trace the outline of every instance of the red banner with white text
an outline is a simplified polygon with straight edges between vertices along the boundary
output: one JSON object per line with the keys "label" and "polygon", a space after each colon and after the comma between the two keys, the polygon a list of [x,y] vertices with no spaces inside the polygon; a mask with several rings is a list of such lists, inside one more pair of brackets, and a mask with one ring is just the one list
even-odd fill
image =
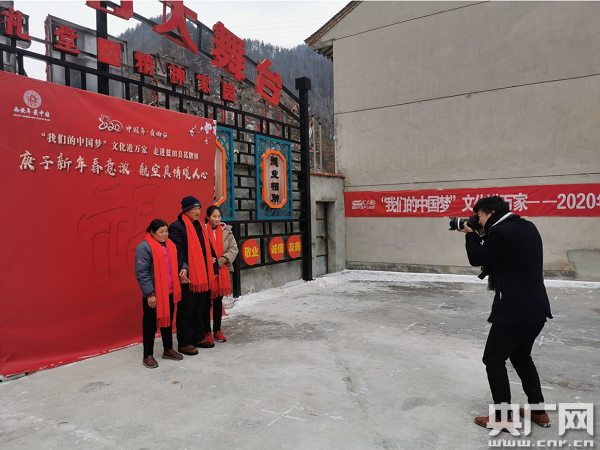
{"label": "red banner with white text", "polygon": [[214,165],[217,122],[11,74],[0,71],[0,184],[3,193],[0,208],[4,233],[0,264],[0,373],[5,376],[71,362],[141,341],[142,296],[134,275],[134,251],[146,234],[145,230],[153,219],[160,218],[171,224],[181,211],[180,200],[191,194],[201,201],[204,209],[214,202]]}
{"label": "red banner with white text", "polygon": [[464,217],[473,214],[472,208],[479,199],[497,194],[509,203],[512,211],[522,216],[600,217],[600,184],[569,184],[565,185],[552,185],[486,188],[397,191],[345,192],[345,217]]}

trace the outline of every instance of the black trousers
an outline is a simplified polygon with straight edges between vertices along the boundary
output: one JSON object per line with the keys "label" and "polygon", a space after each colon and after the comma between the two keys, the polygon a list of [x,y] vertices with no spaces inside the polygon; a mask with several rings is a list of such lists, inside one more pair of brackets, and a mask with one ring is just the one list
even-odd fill
{"label": "black trousers", "polygon": [[[154,354],[154,344],[157,327],[157,317],[156,308],[150,308],[146,297],[143,297],[143,336],[144,358]],[[164,351],[167,351],[173,348],[172,335],[172,326],[167,327],[161,327],[161,339],[162,337]],[[169,294],[170,317],[171,323],[172,325],[174,310],[173,295]]]}
{"label": "black trousers", "polygon": [[202,315],[206,302],[210,300],[208,292],[195,293],[190,291],[188,284],[181,284],[182,299],[179,303],[177,318],[177,332],[178,346],[181,348],[197,343],[203,340],[205,334],[202,322]]}
{"label": "black trousers", "polygon": [[[506,359],[510,360],[520,379],[529,404],[535,404],[544,403],[539,376],[531,356],[532,348],[535,340],[545,325],[545,322],[540,324],[531,324],[515,326],[508,326],[493,324],[490,330],[484,352],[483,361],[486,366],[486,370],[494,404],[511,403],[511,394],[509,380],[506,368]],[[532,409],[532,413],[543,414],[544,410]],[[496,414],[500,420],[500,413],[497,409]]]}
{"label": "black trousers", "polygon": [[211,304],[212,302],[213,316],[213,334],[221,330],[222,316],[222,301],[223,297],[219,296],[211,301],[209,295],[208,301],[206,302],[202,317],[204,330],[209,333],[211,329],[210,324],[210,314]]}

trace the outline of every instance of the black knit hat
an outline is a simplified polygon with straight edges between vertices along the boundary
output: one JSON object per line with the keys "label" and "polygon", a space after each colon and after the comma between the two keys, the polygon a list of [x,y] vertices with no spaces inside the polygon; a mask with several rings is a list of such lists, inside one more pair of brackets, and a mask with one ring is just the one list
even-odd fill
{"label": "black knit hat", "polygon": [[185,212],[197,206],[201,206],[201,204],[199,200],[192,196],[188,196],[188,197],[183,198],[181,202],[182,208],[182,212]]}

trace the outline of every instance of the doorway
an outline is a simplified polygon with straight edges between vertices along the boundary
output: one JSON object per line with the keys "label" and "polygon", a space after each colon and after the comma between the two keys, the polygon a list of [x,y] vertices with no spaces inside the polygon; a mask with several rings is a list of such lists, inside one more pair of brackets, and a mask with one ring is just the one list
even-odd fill
{"label": "doorway", "polygon": [[329,267],[329,231],[330,229],[328,217],[328,211],[331,202],[316,202],[316,228],[315,232],[316,242],[316,276],[324,275],[330,272]]}

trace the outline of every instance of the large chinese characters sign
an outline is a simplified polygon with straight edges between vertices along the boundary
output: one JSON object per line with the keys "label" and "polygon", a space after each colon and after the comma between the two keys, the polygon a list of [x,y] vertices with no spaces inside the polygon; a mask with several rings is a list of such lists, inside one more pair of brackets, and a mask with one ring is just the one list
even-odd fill
{"label": "large chinese characters sign", "polygon": [[450,216],[461,217],[472,214],[473,205],[481,198],[499,194],[509,204],[512,211],[523,216],[600,217],[600,184],[577,184],[575,185],[556,185],[460,189],[407,191],[345,192],[345,207],[346,217],[439,217]]}
{"label": "large chinese characters sign", "polygon": [[0,122],[2,126],[0,145],[0,184],[4,193],[1,205],[2,217],[11,230],[9,238],[4,240],[0,269],[0,372],[4,376],[72,361],[141,341],[141,294],[134,275],[134,251],[151,220],[159,218],[172,223],[180,211],[180,199],[193,194],[205,205],[212,205],[216,125],[214,121],[155,108],[6,73],[0,73]]}
{"label": "large chinese characters sign", "polygon": [[[211,65],[220,68],[241,83],[246,79],[245,68],[245,42],[234,34],[220,21],[213,26]],[[196,13],[185,5],[183,1],[174,1],[164,0],[162,23],[153,26],[153,31],[196,54],[200,51],[188,31],[187,25],[196,23],[198,17]],[[264,100],[274,106],[278,106],[283,85],[279,74],[270,70],[272,63],[267,58],[256,65],[255,92]],[[121,66],[120,55],[117,44],[98,37],[98,61],[119,67]],[[54,49],[76,55],[80,53],[76,44],[77,34],[67,27],[62,27],[55,32],[58,37]],[[126,20],[134,17],[133,1],[122,1],[120,6],[109,9],[103,6],[100,1],[87,1],[86,4],[90,7]],[[153,70],[149,68],[154,56],[138,52],[134,53],[136,72],[153,77]],[[181,67],[171,64],[167,67],[170,84],[182,86],[185,79],[185,74]],[[235,85],[221,81],[221,100],[235,103]],[[206,94],[210,93],[210,78],[204,74],[196,74],[195,81],[197,91]],[[17,21],[15,14],[22,13],[13,11],[11,20]]]}

